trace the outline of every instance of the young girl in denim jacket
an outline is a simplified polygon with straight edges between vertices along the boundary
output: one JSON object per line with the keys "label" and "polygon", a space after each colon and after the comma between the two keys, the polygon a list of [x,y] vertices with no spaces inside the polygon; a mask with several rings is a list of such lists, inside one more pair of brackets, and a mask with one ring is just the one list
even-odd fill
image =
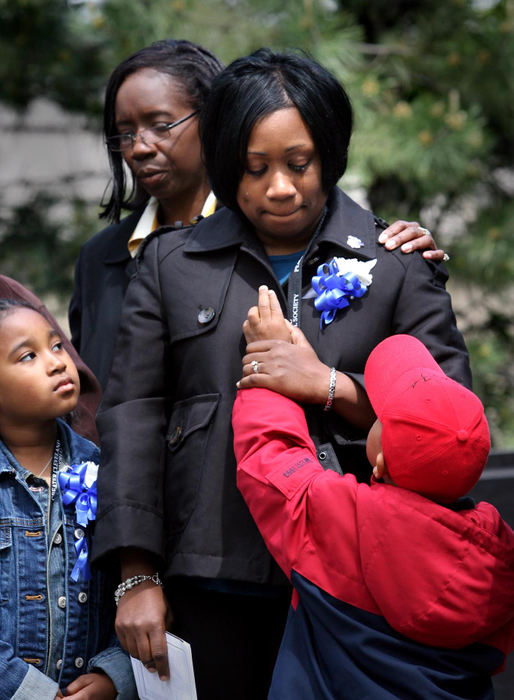
{"label": "young girl in denim jacket", "polygon": [[87,560],[91,524],[96,512],[96,472],[99,459],[98,447],[72,431],[62,418],[76,407],[79,391],[78,373],[59,336],[43,316],[27,303],[0,299],[0,700],[53,700],[65,696],[78,700],[137,699],[130,661],[113,636],[111,591],[105,580],[90,573]]}

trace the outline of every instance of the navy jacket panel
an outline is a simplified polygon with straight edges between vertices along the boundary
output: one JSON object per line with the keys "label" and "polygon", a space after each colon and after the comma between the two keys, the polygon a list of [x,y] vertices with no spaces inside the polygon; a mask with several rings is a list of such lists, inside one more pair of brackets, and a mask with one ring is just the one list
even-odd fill
{"label": "navy jacket panel", "polygon": [[290,610],[272,681],[269,700],[283,700],[288,697],[297,700],[344,700],[351,698],[374,700],[424,700],[428,698],[442,700],[492,700],[494,696],[490,675],[503,661],[503,654],[498,649],[479,643],[457,650],[429,646],[417,643],[394,631],[381,616],[359,609],[331,596],[294,571],[292,581],[299,598],[298,606]]}
{"label": "navy jacket panel", "polygon": [[[244,219],[223,208],[191,229],[158,234],[145,247],[138,269],[127,290],[111,378],[99,416],[103,453],[99,481],[99,510],[95,556],[100,557],[121,546],[139,546],[165,559],[167,575],[190,575],[264,583],[279,580],[277,571],[237,489],[230,418],[245,345],[241,327],[262,283],[275,290],[286,312],[286,297],[273,272],[264,249]],[[470,377],[466,347],[456,327],[449,297],[444,289],[445,267],[424,261],[420,254],[405,256],[377,245],[374,218],[336,188],[330,195],[325,225],[305,256],[302,296],[306,295],[317,266],[335,256],[377,259],[369,292],[339,313],[329,326],[320,330],[320,318],[311,299],[303,299],[301,327],[323,362],[362,379],[365,361],[376,343],[394,332],[413,333],[429,347],[449,375],[469,385]],[[316,445],[330,444],[341,463],[364,479],[370,476],[364,449],[364,433],[334,414],[326,414],[320,406],[308,407],[309,429]],[[357,236],[365,245],[357,251],[348,244],[348,236]]]}

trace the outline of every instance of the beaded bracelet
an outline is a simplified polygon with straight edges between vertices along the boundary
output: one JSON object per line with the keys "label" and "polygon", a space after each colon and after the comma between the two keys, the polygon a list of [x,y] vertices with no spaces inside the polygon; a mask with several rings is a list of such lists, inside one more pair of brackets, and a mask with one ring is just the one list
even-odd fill
{"label": "beaded bracelet", "polygon": [[129,578],[119,584],[114,593],[115,604],[118,606],[120,599],[126,592],[144,581],[150,580],[157,585],[162,587],[162,583],[157,572],[152,575],[137,575]]}
{"label": "beaded bracelet", "polygon": [[323,410],[328,412],[332,406],[335,393],[336,383],[336,371],[335,367],[330,367],[330,375],[328,395],[326,403]]}

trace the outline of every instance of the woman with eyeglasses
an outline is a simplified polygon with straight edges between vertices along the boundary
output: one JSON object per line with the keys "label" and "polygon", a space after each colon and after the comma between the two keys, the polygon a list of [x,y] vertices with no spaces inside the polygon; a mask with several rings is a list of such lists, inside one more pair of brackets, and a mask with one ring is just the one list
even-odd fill
{"label": "woman with eyeglasses", "polygon": [[[188,41],[163,40],[145,47],[119,64],[110,76],[106,90],[104,112],[104,130],[112,176],[111,190],[101,215],[112,222],[82,247],[76,266],[74,290],[69,309],[69,322],[74,346],[105,389],[110,369],[123,298],[134,267],[133,259],[141,242],[154,230],[163,225],[182,228],[215,211],[216,204],[202,160],[198,126],[198,114],[203,107],[213,79],[224,66],[210,51]],[[133,212],[119,221],[123,209]]]}
{"label": "woman with eyeglasses", "polygon": [[[104,130],[112,176],[111,190],[101,215],[112,222],[83,246],[76,265],[75,284],[69,311],[69,322],[74,346],[105,388],[110,370],[123,299],[134,266],[133,259],[143,239],[160,226],[186,227],[213,213],[217,206],[202,159],[198,127],[199,114],[204,107],[213,78],[222,70],[222,63],[208,50],[188,41],[169,39],[147,46],[120,63],[110,77],[106,91],[104,111]],[[429,248],[423,255],[428,259],[442,259],[443,251],[437,250],[432,236],[416,222],[398,221],[383,232],[381,240],[390,249],[403,245],[403,252]],[[133,212],[119,221],[123,209]]]}
{"label": "woman with eyeglasses", "polygon": [[[230,418],[246,345],[241,328],[261,284],[273,290],[288,318],[304,331],[305,344],[280,342],[248,348],[242,384],[261,382],[271,375],[281,377],[280,391],[306,405],[310,432],[323,465],[369,479],[370,468],[365,455],[364,438],[373,416],[363,388],[362,374],[368,354],[381,339],[396,332],[416,335],[429,347],[449,375],[470,384],[469,360],[444,287],[447,274],[444,267],[414,255],[388,251],[376,243],[383,223],[336,187],[345,170],[353,114],[345,90],[331,74],[309,58],[261,50],[230,65],[216,78],[201,120],[203,151],[214,192],[226,205],[190,230],[160,232],[144,247],[126,296],[112,373],[98,420],[104,460],[100,474],[95,558],[99,561],[120,556],[121,582],[116,628],[123,647],[162,676],[168,675],[163,632],[169,623],[169,607],[174,618],[171,630],[191,643],[200,700],[261,700],[265,698],[289,603],[289,591],[284,578],[270,556],[237,488]],[[354,269],[367,268],[361,279],[333,275],[333,267],[345,261]],[[165,588],[154,578],[158,571]],[[328,288],[327,301],[318,302]]]}

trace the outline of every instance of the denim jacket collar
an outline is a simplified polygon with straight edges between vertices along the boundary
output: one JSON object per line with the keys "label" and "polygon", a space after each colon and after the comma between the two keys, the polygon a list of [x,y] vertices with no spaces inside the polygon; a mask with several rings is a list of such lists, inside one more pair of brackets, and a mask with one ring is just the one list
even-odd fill
{"label": "denim jacket collar", "polygon": [[[64,420],[58,418],[58,434],[61,441],[65,460],[70,464],[75,462],[92,461],[98,461],[99,457],[99,451],[97,446],[75,433],[67,424]],[[16,472],[21,477],[20,471],[14,467],[17,463],[14,457],[2,441],[0,441],[0,474]]]}

